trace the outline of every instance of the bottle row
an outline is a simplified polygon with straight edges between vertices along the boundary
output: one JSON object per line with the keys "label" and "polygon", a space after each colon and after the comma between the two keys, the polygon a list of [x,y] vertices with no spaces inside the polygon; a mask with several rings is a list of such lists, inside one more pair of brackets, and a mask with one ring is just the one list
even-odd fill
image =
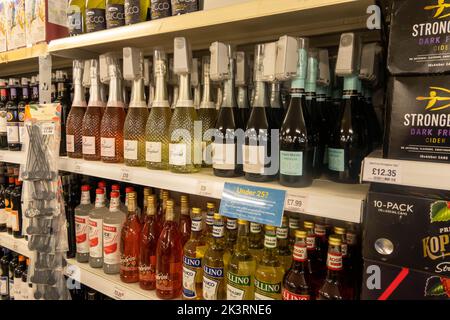
{"label": "bottle row", "polygon": [[28,227],[23,225],[22,204],[22,181],[18,179],[19,170],[19,166],[7,165],[6,167],[4,163],[0,163],[0,232],[6,232],[16,238],[24,238],[26,234],[24,230]]}
{"label": "bottle row", "polygon": [[361,263],[357,229],[352,225],[348,228],[327,226],[327,222],[304,221],[301,228],[299,216],[286,214],[281,227],[277,228],[224,217],[218,214],[215,202],[206,202],[206,208],[190,207],[188,197],[181,194],[179,206],[169,196],[169,192],[161,190],[159,197],[152,195],[150,188],[144,188],[142,210],[137,205],[137,194],[132,187],[125,187],[125,204],[120,201],[121,187],[113,184],[108,190],[112,190],[109,199],[105,196],[107,185],[101,180],[95,192],[96,196],[95,205],[91,204],[89,185],[82,185],[79,205],[74,199],[80,193],[73,190],[75,183],[69,187],[68,213],[74,212],[75,255],[78,262],[87,263],[94,268],[102,268],[106,274],[120,274],[120,279],[126,283],[138,283],[143,290],[155,290],[160,299],[173,299],[181,296],[185,299],[316,299],[355,299],[358,295]]}
{"label": "bottle row", "polygon": [[67,16],[67,23],[70,35],[78,35],[84,33],[88,33],[133,24],[150,20],[155,20],[167,17],[179,15],[197,11],[200,10],[198,0],[96,0],[70,0],[68,5]]}
{"label": "bottle row", "polygon": [[5,248],[0,248],[0,300],[32,300],[34,296],[34,292],[31,283],[28,282],[28,272],[30,264],[30,259],[22,255],[19,255]]}
{"label": "bottle row", "polygon": [[[203,58],[203,95],[200,101],[199,84],[195,84],[198,111],[192,97],[191,78],[194,71],[189,42],[184,38],[175,38],[173,70],[178,77],[178,85],[173,112],[169,106],[166,86],[167,56],[161,49],[154,52],[154,97],[151,101],[151,112],[147,108],[144,86],[144,62],[142,51],[124,47],[123,69],[117,56],[109,54],[100,57],[100,61],[90,60],[90,79],[90,99],[86,105],[83,83],[83,62],[74,60],[74,96],[66,127],[67,156],[89,160],[101,160],[107,163],[124,163],[129,166],[145,166],[150,169],[168,169],[176,173],[193,173],[212,165],[215,176],[226,177],[244,176],[247,180],[259,182],[278,180],[283,185],[294,187],[306,187],[325,172],[333,182],[358,183],[362,159],[381,143],[382,131],[369,95],[371,82],[366,80],[364,86],[358,69],[352,69],[349,75],[340,65],[360,65],[361,55],[348,55],[344,48],[346,38],[359,39],[355,34],[342,34],[343,41],[337,57],[336,76],[343,76],[343,92],[338,81],[331,85],[329,51],[310,48],[307,38],[282,37],[278,42],[257,45],[254,55],[254,80],[252,98],[248,98],[245,71],[245,53],[232,51],[230,46],[216,41],[210,46],[211,55]],[[223,82],[223,95],[218,113],[211,98],[211,81]],[[123,79],[133,81],[129,111],[124,112]],[[285,106],[281,98],[280,83],[288,80],[291,84],[289,103]],[[109,83],[108,103],[101,100],[100,79]],[[236,81],[240,76],[242,80],[238,88],[242,103],[238,104],[235,91]],[[267,84],[272,84],[272,103],[269,103]],[[342,92],[339,99],[331,100],[331,91]],[[355,51],[361,52],[361,41],[354,40]],[[369,51],[377,57],[376,50]]]}

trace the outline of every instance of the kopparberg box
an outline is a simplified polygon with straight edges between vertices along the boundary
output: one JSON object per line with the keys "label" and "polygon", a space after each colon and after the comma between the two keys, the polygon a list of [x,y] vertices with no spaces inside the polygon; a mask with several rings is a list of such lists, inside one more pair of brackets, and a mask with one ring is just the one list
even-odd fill
{"label": "kopparberg box", "polygon": [[25,18],[25,0],[7,0],[7,49],[10,50],[21,48],[26,46]]}

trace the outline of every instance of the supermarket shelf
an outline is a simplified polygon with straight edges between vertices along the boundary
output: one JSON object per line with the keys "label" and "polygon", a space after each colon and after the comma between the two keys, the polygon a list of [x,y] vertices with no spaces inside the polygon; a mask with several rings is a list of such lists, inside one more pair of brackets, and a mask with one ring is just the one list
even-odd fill
{"label": "supermarket shelf", "polygon": [[16,164],[23,164],[25,161],[25,152],[23,151],[14,151],[0,150],[0,162],[4,162]]}
{"label": "supermarket shelf", "polygon": [[27,257],[31,257],[32,253],[31,252],[28,248],[28,242],[24,239],[19,239],[15,238],[7,233],[0,233],[0,246],[11,250]]}
{"label": "supermarket shelf", "polygon": [[357,223],[361,222],[362,209],[368,190],[368,185],[343,185],[320,179],[315,181],[311,187],[305,188],[287,188],[275,183],[254,183],[241,178],[220,178],[213,175],[212,170],[204,169],[199,173],[185,175],[162,171],[149,170],[145,168],[128,167],[120,164],[105,164],[101,162],[94,162],[65,158],[60,158],[59,169],[65,171],[107,179],[166,189],[173,191],[194,194],[217,199],[221,198],[225,182],[239,183],[245,185],[258,186],[286,190],[287,194],[286,204],[289,199],[301,201],[302,205],[291,210],[286,205],[286,210],[305,213],[323,217]]}
{"label": "supermarket shelf", "polygon": [[[373,182],[398,185],[407,186],[428,188],[442,190],[450,190],[450,164],[426,162],[411,161],[387,159],[383,159],[380,150],[372,154],[364,160],[362,171],[362,180],[366,182]],[[385,171],[380,172],[381,169]]]}
{"label": "supermarket shelf", "polygon": [[47,43],[41,43],[33,46],[27,47],[22,48],[0,53],[0,76],[11,75],[17,75],[30,72],[38,72],[38,57],[47,55]]}
{"label": "supermarket shelf", "polygon": [[156,295],[155,291],[150,291],[142,290],[137,283],[131,284],[126,284],[120,281],[120,275],[108,275],[104,273],[102,269],[91,268],[87,263],[79,263],[74,259],[68,259],[68,266],[66,269],[66,275],[75,280],[108,296],[118,300],[159,300]]}
{"label": "supermarket shelf", "polygon": [[368,5],[374,4],[374,0],[285,0],[281,1],[265,0],[252,0],[244,3],[162,19],[137,24],[78,36],[54,40],[49,43],[49,52],[55,55],[67,58],[86,58],[127,46],[131,46],[150,50],[156,46],[172,50],[174,36],[184,36],[188,37],[194,50],[207,48],[211,42],[219,40],[235,44],[252,43],[271,40],[285,34],[309,36],[343,32],[351,30],[365,30],[367,17],[366,12]]}

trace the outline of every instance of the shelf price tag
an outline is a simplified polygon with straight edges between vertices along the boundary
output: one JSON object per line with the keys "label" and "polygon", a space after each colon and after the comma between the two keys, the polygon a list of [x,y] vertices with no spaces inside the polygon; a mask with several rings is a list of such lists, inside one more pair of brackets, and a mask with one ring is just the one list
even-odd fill
{"label": "shelf price tag", "polygon": [[83,163],[78,161],[76,161],[74,165],[74,173],[82,174],[83,172]]}
{"label": "shelf price tag", "polygon": [[126,292],[124,288],[123,287],[115,286],[114,287],[113,295],[115,299],[120,300],[125,300],[126,298]]}
{"label": "shelf price tag", "polygon": [[222,198],[219,211],[223,216],[264,224],[275,226],[281,226],[286,195],[286,191],[282,190],[260,187],[251,186],[229,183],[226,182],[222,194]]}
{"label": "shelf price tag", "polygon": [[120,173],[120,180],[124,181],[125,182],[131,182],[133,177],[132,175],[132,171],[127,168],[121,168]]}
{"label": "shelf price tag", "polygon": [[215,192],[216,192],[215,188],[215,184],[214,182],[204,181],[198,181],[197,186],[197,194],[204,197],[210,197],[210,198],[214,197]]}
{"label": "shelf price tag", "polygon": [[286,197],[285,210],[287,211],[299,213],[307,213],[308,211],[308,207],[309,197],[306,195],[298,195],[288,194]]}
{"label": "shelf price tag", "polygon": [[380,183],[395,184],[401,184],[402,180],[402,167],[401,163],[393,163],[384,161],[381,159],[366,159],[364,163],[363,179],[364,181]]}
{"label": "shelf price tag", "polygon": [[13,241],[12,244],[12,249],[14,252],[18,252],[18,243],[15,241]]}

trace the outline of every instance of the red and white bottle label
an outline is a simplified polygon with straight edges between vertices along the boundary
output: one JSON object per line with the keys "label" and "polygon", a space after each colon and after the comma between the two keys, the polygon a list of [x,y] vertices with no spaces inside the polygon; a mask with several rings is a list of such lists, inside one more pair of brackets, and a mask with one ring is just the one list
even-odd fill
{"label": "red and white bottle label", "polygon": [[120,263],[120,253],[119,248],[121,233],[121,224],[103,224],[103,239],[104,245],[103,249],[104,263],[106,264],[115,265]]}
{"label": "red and white bottle label", "polygon": [[315,236],[309,236],[306,238],[306,242],[308,250],[312,250],[316,248],[316,240]]}
{"label": "red and white bottle label", "polygon": [[307,259],[307,246],[303,244],[295,244],[294,247],[293,252],[293,256],[294,260],[299,261],[306,261]]}
{"label": "red and white bottle label", "polygon": [[342,270],[342,254],[340,253],[333,252],[329,252],[327,256],[327,266],[329,270],[338,271]]}
{"label": "red and white bottle label", "polygon": [[103,243],[102,220],[103,219],[95,219],[89,218],[89,253],[90,257],[97,258],[101,258],[103,255],[102,245]]}
{"label": "red and white bottle label", "polygon": [[282,292],[282,299],[285,300],[310,300],[310,295],[302,295],[293,293],[285,289],[283,289]]}
{"label": "red and white bottle label", "polygon": [[89,219],[85,216],[81,216],[75,215],[75,219],[76,241],[76,249],[77,253],[82,254],[84,254],[89,253],[89,249],[88,228],[87,219]]}

